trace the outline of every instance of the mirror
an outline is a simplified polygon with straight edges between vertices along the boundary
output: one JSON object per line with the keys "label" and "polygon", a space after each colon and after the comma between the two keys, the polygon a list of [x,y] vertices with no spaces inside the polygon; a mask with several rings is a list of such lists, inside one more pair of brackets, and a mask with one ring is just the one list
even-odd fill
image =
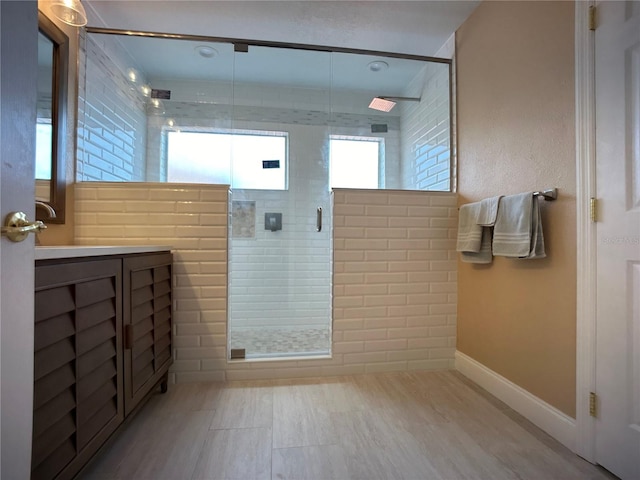
{"label": "mirror", "polygon": [[[314,172],[312,182],[325,192],[333,188],[352,188],[451,191],[454,171],[451,164],[450,61],[410,55],[272,43],[247,44],[236,40],[156,34],[140,34],[88,27],[81,76],[85,91],[80,94],[77,177],[78,181],[151,182],[188,182],[229,184],[233,189],[284,190],[309,189],[309,185],[300,186],[299,171]],[[374,110],[374,97],[381,106]]]}
{"label": "mirror", "polygon": [[36,219],[51,223],[65,223],[65,196],[66,182],[65,175],[66,169],[65,148],[67,109],[67,84],[69,49],[69,38],[54,23],[39,11],[38,56],[38,78],[36,134],[36,166],[35,170],[36,192],[36,200],[46,203],[54,209],[56,217],[52,218],[40,209],[36,209]]}

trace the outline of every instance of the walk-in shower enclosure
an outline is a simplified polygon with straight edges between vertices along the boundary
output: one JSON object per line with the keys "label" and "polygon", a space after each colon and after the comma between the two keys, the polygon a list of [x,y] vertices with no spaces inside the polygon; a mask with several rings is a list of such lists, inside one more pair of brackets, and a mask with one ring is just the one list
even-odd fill
{"label": "walk-in shower enclosure", "polygon": [[[326,356],[331,354],[332,276],[332,192],[336,189],[396,189],[450,191],[452,186],[450,95],[450,61],[394,54],[187,36],[141,35],[89,27],[81,43],[81,59],[77,181],[208,183],[229,185],[228,262],[228,310],[228,359]],[[394,97],[396,105],[388,112],[369,108],[375,97]]]}

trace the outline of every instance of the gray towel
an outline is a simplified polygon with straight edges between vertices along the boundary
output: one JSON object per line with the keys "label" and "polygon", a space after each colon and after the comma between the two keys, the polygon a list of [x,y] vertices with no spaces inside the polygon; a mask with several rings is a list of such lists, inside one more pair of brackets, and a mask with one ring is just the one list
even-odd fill
{"label": "gray towel", "polygon": [[458,239],[456,248],[461,254],[461,261],[468,263],[487,264],[492,262],[491,243],[491,230],[490,226],[495,222],[498,206],[498,201],[499,197],[496,197],[478,202],[462,205],[460,208],[459,216]]}
{"label": "gray towel", "polygon": [[459,212],[459,219],[457,243],[456,250],[460,252],[480,252],[482,236],[482,226],[478,225],[477,221],[481,206],[480,202],[466,204],[461,206]]}
{"label": "gray towel", "polygon": [[491,227],[481,227],[482,229],[481,245],[478,252],[473,252],[461,251],[461,260],[466,263],[487,264],[492,263],[492,259],[493,257],[491,249]]}
{"label": "gray towel", "polygon": [[494,226],[496,221],[499,203],[502,196],[489,197],[491,198],[483,199],[480,203],[480,208],[478,213],[477,220],[478,225],[485,226]]}
{"label": "gray towel", "polygon": [[519,194],[504,197],[500,200],[493,238],[493,255],[527,259],[544,258],[546,255],[544,249],[544,241],[539,206],[537,198],[533,196],[533,192]]}

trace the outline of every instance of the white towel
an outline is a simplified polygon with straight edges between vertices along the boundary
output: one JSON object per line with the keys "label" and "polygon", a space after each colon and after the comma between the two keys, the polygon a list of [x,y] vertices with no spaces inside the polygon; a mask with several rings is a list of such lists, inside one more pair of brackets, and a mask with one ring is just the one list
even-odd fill
{"label": "white towel", "polygon": [[544,241],[539,206],[537,198],[533,196],[533,192],[519,194],[504,197],[500,200],[493,238],[493,255],[527,259],[542,258],[546,256],[544,249]]}

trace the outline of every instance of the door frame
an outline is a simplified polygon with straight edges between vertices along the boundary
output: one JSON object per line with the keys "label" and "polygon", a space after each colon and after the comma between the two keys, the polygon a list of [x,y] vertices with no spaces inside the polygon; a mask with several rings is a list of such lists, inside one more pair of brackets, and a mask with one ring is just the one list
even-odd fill
{"label": "door frame", "polygon": [[576,411],[575,452],[592,463],[596,463],[596,441],[595,419],[589,415],[589,392],[595,392],[596,382],[596,271],[597,250],[596,225],[590,220],[590,199],[596,197],[596,180],[595,89],[595,32],[589,29],[590,8],[595,6],[595,0],[575,1],[575,74],[576,160],[577,274],[577,305],[576,352]]}

